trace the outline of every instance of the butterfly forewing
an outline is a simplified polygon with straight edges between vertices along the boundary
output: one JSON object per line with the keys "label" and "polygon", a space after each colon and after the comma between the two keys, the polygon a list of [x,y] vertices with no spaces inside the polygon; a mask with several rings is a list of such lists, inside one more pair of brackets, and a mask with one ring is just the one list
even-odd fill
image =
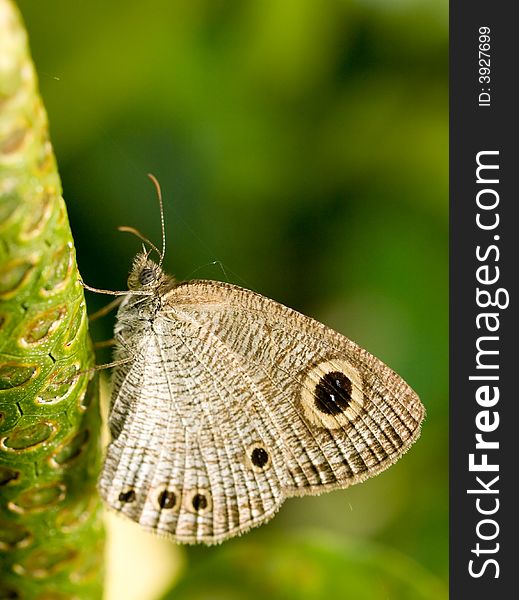
{"label": "butterfly forewing", "polygon": [[271,391],[262,395],[257,411],[268,415],[282,433],[289,481],[284,493],[319,493],[325,487],[344,487],[378,473],[399,458],[416,438],[424,415],[423,407],[413,390],[397,375],[380,361],[348,339],[318,322],[258,294],[225,283],[200,281],[182,284],[169,293],[167,310],[170,318],[188,318],[200,323],[206,323],[206,330],[222,341],[240,361],[258,387],[267,386]]}

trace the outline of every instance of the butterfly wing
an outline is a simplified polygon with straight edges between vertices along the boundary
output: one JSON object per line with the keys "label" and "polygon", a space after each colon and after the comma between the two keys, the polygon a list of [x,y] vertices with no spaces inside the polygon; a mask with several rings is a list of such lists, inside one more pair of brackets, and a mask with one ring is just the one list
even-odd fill
{"label": "butterfly wing", "polygon": [[397,374],[351,341],[319,323],[269,299],[238,287],[218,282],[194,281],[177,286],[162,299],[162,307],[139,349],[137,359],[117,370],[111,424],[115,437],[109,448],[99,488],[108,504],[148,528],[170,535],[177,541],[216,543],[268,520],[287,496],[314,493],[350,485],[378,473],[397,460],[418,436],[424,409],[415,393]]}

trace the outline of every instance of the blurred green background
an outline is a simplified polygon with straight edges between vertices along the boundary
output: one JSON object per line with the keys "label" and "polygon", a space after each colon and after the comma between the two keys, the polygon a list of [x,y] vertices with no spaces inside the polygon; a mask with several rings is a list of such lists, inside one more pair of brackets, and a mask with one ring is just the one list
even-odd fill
{"label": "blurred green background", "polygon": [[[166,269],[182,278],[224,279],[253,289],[331,325],[385,361],[415,388],[429,411],[420,440],[395,467],[362,485],[318,497],[288,500],[272,523],[220,547],[159,550],[166,562],[165,587],[174,574],[176,587],[170,598],[307,598],[398,599],[445,598],[448,566],[447,391],[447,228],[447,54],[448,44],[447,3],[430,0],[312,0],[76,1],[20,1],[49,118],[82,275],[91,286],[125,290],[127,271],[140,243],[133,237],[114,231],[118,225],[133,225],[160,244],[158,207],[147,171],[159,177],[165,197],[168,247]],[[141,544],[122,544],[115,553],[124,566],[132,563]],[[151,600],[161,595],[145,583],[156,580],[152,565],[140,574],[147,590],[134,597]],[[92,330],[96,340],[110,339],[113,317],[107,317]],[[88,294],[91,312],[108,299]],[[110,598],[131,600],[131,592],[116,592]]]}

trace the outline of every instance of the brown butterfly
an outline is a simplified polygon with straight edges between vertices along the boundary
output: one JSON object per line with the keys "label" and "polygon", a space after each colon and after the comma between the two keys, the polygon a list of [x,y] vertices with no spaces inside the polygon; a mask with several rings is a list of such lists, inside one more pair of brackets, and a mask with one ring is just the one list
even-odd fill
{"label": "brown butterfly", "polygon": [[183,543],[217,543],[269,521],[287,497],[320,493],[353,485],[381,472],[401,457],[418,437],[425,410],[415,392],[389,367],[347,338],[315,320],[252,291],[217,281],[196,280],[179,283],[161,269],[165,250],[162,199],[157,181],[150,175],[157,187],[161,210],[163,246],[158,263],[151,260],[147,251],[136,256],[117,316],[115,339],[117,344],[109,425],[112,437],[99,483],[99,490],[107,505],[145,527]]}

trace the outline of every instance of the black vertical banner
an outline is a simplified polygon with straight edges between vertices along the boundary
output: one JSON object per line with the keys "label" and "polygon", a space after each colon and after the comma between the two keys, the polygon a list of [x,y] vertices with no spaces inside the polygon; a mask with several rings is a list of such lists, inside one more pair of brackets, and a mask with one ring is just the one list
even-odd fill
{"label": "black vertical banner", "polygon": [[519,268],[519,87],[517,83],[518,31],[514,3],[452,0],[450,7],[451,56],[450,61],[450,199],[451,204],[450,265],[450,362],[451,372],[450,395],[450,595],[451,599],[491,600],[518,597],[519,483],[519,394],[515,387],[515,377],[519,378],[518,323],[517,315]]}

